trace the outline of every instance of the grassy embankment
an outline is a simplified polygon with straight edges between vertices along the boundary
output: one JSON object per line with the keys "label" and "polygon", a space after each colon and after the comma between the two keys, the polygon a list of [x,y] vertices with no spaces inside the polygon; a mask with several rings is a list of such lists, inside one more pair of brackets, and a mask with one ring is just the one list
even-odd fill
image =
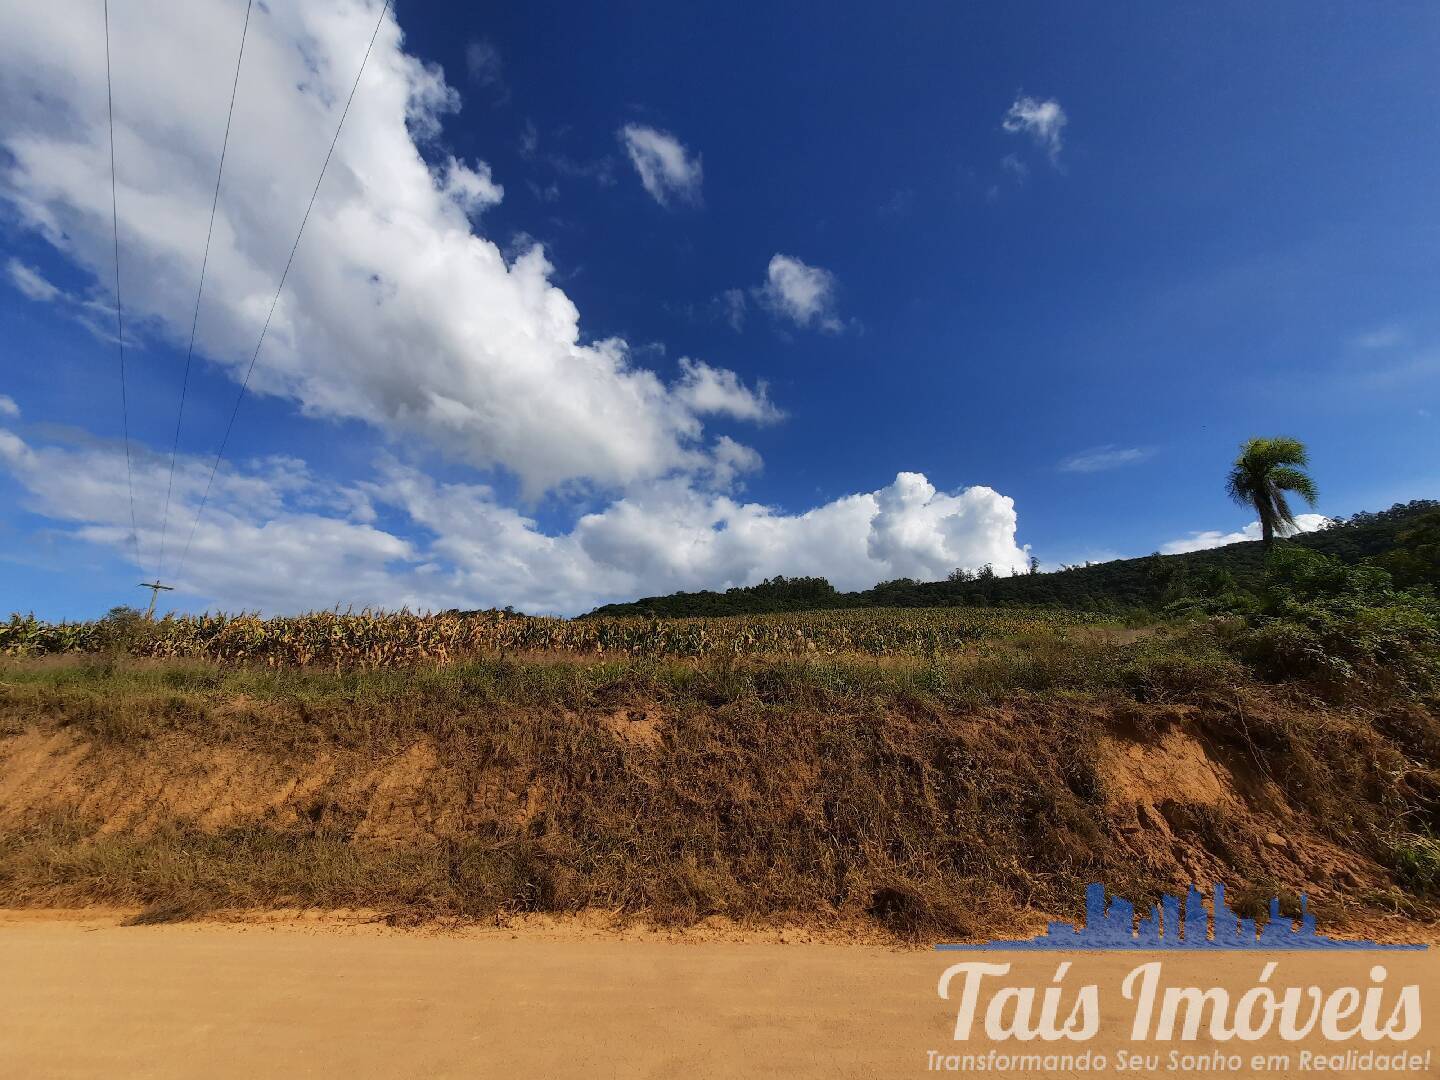
{"label": "grassy embankment", "polygon": [[[1074,913],[1084,883],[1098,879],[1137,900],[1193,880],[1225,880],[1242,905],[1308,889],[1331,918],[1429,912],[1440,789],[1440,720],[1426,692],[1376,682],[1256,678],[1233,621],[1127,629],[1061,613],[864,612],[671,624],[521,620],[398,622],[389,630],[339,618],[161,628],[109,627],[65,640],[106,651],[12,658],[0,668],[0,904],[132,904],[161,919],[226,908],[363,907],[403,919],[603,908],[677,924],[719,915],[745,920],[876,921],[902,935],[1003,933],[1028,913]],[[436,655],[394,656],[400,642],[423,640]]]}

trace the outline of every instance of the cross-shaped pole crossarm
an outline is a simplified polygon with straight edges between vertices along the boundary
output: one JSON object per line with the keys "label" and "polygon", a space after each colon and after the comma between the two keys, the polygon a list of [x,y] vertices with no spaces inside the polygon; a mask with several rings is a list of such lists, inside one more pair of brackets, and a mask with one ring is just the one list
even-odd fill
{"label": "cross-shaped pole crossarm", "polygon": [[173,591],[174,587],[165,585],[157,580],[153,582],[143,583],[139,583],[138,587],[151,589],[152,595],[146,615],[147,618],[153,618],[153,614],[155,609],[159,591]]}

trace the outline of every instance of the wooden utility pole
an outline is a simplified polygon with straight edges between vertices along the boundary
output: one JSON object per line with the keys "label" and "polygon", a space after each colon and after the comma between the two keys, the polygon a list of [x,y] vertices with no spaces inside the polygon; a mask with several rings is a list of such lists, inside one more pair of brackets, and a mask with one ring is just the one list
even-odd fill
{"label": "wooden utility pole", "polygon": [[155,609],[159,591],[173,591],[173,587],[161,584],[158,580],[148,583],[140,583],[137,587],[148,588],[152,591],[152,595],[146,615],[146,619],[153,619],[153,614]]}

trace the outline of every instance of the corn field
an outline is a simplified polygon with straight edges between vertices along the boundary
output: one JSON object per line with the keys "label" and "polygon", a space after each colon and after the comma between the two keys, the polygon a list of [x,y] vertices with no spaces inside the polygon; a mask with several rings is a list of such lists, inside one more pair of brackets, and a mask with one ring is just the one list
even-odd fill
{"label": "corn field", "polygon": [[1009,637],[1032,630],[1090,624],[1098,620],[1075,612],[996,609],[863,609],[784,614],[662,620],[639,617],[572,620],[494,612],[422,614],[403,612],[323,612],[266,619],[251,615],[208,614],[148,620],[134,615],[88,622],[48,623],[16,614],[0,627],[0,655],[28,657],[70,653],[119,653],[152,658],[190,658],[244,665],[384,668],[420,664],[443,664],[485,656],[546,653],[645,658],[784,656],[860,654],[875,656],[930,656],[953,652],[980,640]]}

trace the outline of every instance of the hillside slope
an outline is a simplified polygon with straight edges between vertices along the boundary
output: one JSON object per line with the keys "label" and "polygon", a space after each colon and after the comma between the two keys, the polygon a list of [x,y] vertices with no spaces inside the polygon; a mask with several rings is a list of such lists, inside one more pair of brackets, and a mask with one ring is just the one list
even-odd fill
{"label": "hillside slope", "polygon": [[1400,828],[1440,828],[1440,718],[1417,704],[1326,706],[1291,688],[1262,686],[1192,641],[1068,634],[1047,648],[1031,640],[1011,655],[644,665],[499,660],[383,679],[356,673],[230,669],[195,663],[44,658],[0,670],[0,906],[146,905],[146,919],[172,919],[220,909],[367,908],[401,920],[604,909],[682,925],[718,915],[743,921],[870,925],[903,936],[999,935],[1043,915],[1075,915],[1086,883],[1097,880],[1137,900],[1193,882],[1225,881],[1243,910],[1308,891],[1331,926],[1427,909],[1391,846]]}
{"label": "hillside slope", "polygon": [[[604,605],[589,614],[593,616],[650,615],[663,618],[863,607],[1057,606],[1083,610],[1113,612],[1162,606],[1168,598],[1184,591],[1189,583],[1217,573],[1229,574],[1242,585],[1258,582],[1263,573],[1264,557],[1261,543],[1254,541],[1191,553],[1124,559],[1054,572],[964,580],[921,582],[905,579],[883,583],[862,592],[841,593],[820,578],[776,579],[751,587],[647,597],[632,602]],[[1395,550],[1400,535],[1421,518],[1440,510],[1440,501],[1418,500],[1377,513],[1358,514],[1321,531],[1300,535],[1286,542],[1354,563]]]}

